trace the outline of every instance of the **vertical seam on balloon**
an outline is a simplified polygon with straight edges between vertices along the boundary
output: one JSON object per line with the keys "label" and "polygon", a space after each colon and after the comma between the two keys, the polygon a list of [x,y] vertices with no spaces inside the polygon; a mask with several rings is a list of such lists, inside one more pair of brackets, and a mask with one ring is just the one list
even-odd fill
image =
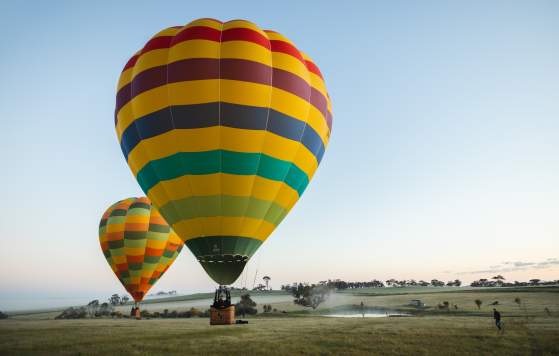
{"label": "vertical seam on balloon", "polygon": [[[294,160],[295,160],[299,153],[299,151],[303,145],[301,142],[304,136],[305,131],[308,126],[308,121],[310,113],[311,107],[310,100],[312,93],[311,87],[309,87],[307,102],[307,114],[304,122],[304,126],[298,141],[298,145],[292,158],[289,162],[290,162],[290,166],[287,170],[286,174],[281,181],[283,184],[279,188],[276,193],[272,201],[275,202],[280,192],[285,186],[285,180],[289,175],[291,171],[293,166],[295,166]],[[287,215],[291,209],[300,198],[301,196],[296,188],[292,188],[296,190],[298,197],[291,207],[285,209],[286,211],[285,215],[275,224],[276,229],[281,222]],[[305,69],[307,72],[307,78],[310,84],[310,73],[308,69],[305,64]],[[265,217],[269,212],[272,206],[271,204],[269,208],[266,212]],[[268,237],[268,236],[263,240],[264,242]],[[293,46],[299,51],[297,47]],[[309,179],[310,182],[310,176]]]}
{"label": "vertical seam on balloon", "polygon": [[[148,228],[146,234],[146,248],[144,256],[144,265],[147,264],[145,260],[147,256],[148,248],[148,243],[153,236],[151,229],[152,214],[155,208],[152,203],[151,205],[150,203],[149,215]],[[151,287],[152,286],[148,283],[154,278],[154,274],[160,261],[161,261],[162,255],[158,256],[158,257],[156,262],[152,262],[155,266],[151,271],[149,275],[149,277],[146,283],[147,285],[145,293],[147,294],[147,293]],[[148,257],[152,257],[154,256],[150,256]]]}
{"label": "vertical seam on balloon", "polygon": [[[124,252],[124,228],[123,226],[122,239],[122,246],[123,256],[125,257],[126,267],[127,272],[128,270],[128,262],[126,256]],[[117,274],[119,278],[119,279],[123,285],[126,291],[127,290],[125,282],[123,276],[122,278],[120,274],[118,271],[118,267],[116,267],[116,263],[115,262],[115,266],[117,269]],[[122,200],[117,203],[117,204],[121,204],[126,200]],[[111,212],[111,214],[114,210],[114,209]]]}
{"label": "vertical seam on balloon", "polygon": [[[222,48],[222,44],[223,30],[225,23],[221,23],[219,42],[219,49],[218,72],[218,125],[219,129],[218,134],[218,144],[220,157],[219,161],[220,163],[220,167],[219,172],[217,176],[219,180],[219,209],[220,214],[222,213],[223,199],[222,197],[223,193],[223,179],[224,179],[222,171],[223,169],[223,150],[221,149],[222,145],[222,137],[221,114],[221,66]],[[219,223],[219,237],[223,232],[223,217],[220,216],[218,221]],[[220,238],[220,252],[223,253],[223,242]]]}
{"label": "vertical seam on balloon", "polygon": [[[135,289],[136,293],[141,292],[142,280],[142,274],[143,266],[145,259],[145,250],[147,246],[147,230],[146,232],[145,230],[141,232],[143,236],[144,252],[141,266],[139,270],[138,271],[138,277],[137,286]],[[126,215],[126,220],[128,220],[128,215],[131,209],[130,210],[131,205],[137,201],[137,198],[135,198],[128,207]],[[126,229],[125,232],[126,234]],[[133,247],[136,248],[138,247]]]}
{"label": "vertical seam on balloon", "polygon": [[[253,182],[249,196],[249,198],[253,196],[254,184],[259,171],[262,154],[263,149],[266,143],[266,138],[268,131],[269,116],[272,104],[273,90],[273,53],[271,49],[271,43],[267,33],[263,29],[262,33],[263,32],[267,39],[269,44],[270,64],[270,84],[269,82],[270,93],[269,102],[267,107],[266,124],[262,134],[263,135],[261,147],[259,153],[257,166],[256,173],[253,177]],[[259,221],[254,232],[256,236],[260,228],[264,220],[264,218],[272,205],[273,201],[272,199],[267,210],[263,217]],[[249,199],[245,212],[242,218],[242,222],[246,218],[246,214],[250,206],[251,200]]]}
{"label": "vertical seam on balloon", "polygon": [[[174,131],[176,127],[174,120],[172,105],[170,105],[169,73],[169,62],[172,46],[170,45],[167,52],[167,57],[165,69],[166,77],[166,82],[167,102],[170,114],[171,122]],[[162,183],[162,187],[169,197],[167,205],[170,203],[178,219],[174,224],[179,223],[184,220],[181,215],[176,203],[167,192],[163,184]],[[184,176],[186,181],[187,193],[193,196],[193,190],[190,183],[190,180],[187,173],[185,173]],[[179,160],[184,172],[188,172],[185,168],[184,162],[181,157]],[[185,29],[185,27],[190,25],[190,23],[182,27],[181,31],[177,31],[173,36],[171,43],[178,33]],[[196,204],[196,209],[199,215],[200,211],[199,207]],[[203,227],[200,221],[197,222]],[[184,242],[185,240],[179,235]]]}
{"label": "vertical seam on balloon", "polygon": [[[132,201],[124,203],[127,204],[126,207],[126,212],[124,216],[123,230],[122,234],[123,244],[123,252],[126,259],[128,273],[129,275],[129,280],[127,284],[128,286],[124,286],[127,291],[129,286],[131,286],[131,279],[132,281],[130,270],[130,264],[128,260],[128,256],[125,251],[126,251],[126,244],[125,246],[126,238],[126,229],[128,214]],[[129,290],[129,292],[132,296],[134,298],[131,292]]]}

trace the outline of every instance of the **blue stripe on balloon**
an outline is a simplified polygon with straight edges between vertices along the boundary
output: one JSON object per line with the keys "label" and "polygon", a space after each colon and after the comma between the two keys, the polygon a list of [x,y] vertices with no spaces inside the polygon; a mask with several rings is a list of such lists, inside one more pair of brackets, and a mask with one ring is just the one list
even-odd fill
{"label": "blue stripe on balloon", "polygon": [[[121,148],[126,159],[131,151],[143,140],[160,135],[175,129],[191,129],[211,127],[220,125],[240,129],[265,130],[287,139],[302,143],[315,157],[318,164],[322,160],[325,148],[321,138],[313,128],[301,121],[272,109],[227,103],[214,102],[210,103],[175,106],[171,106],[149,114],[137,119],[125,129],[121,141]],[[221,123],[218,121],[221,115]]]}

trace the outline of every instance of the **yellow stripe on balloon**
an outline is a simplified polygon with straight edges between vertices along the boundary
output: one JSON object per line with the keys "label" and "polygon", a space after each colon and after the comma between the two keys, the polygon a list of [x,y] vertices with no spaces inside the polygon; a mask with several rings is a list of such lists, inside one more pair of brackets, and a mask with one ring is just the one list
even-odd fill
{"label": "yellow stripe on balloon", "polygon": [[168,48],[162,48],[149,51],[141,55],[136,62],[133,68],[132,79],[142,72],[146,70],[154,67],[163,66],[167,64],[168,60]]}
{"label": "yellow stripe on balloon", "polygon": [[[263,153],[274,158],[292,162],[308,175],[312,175],[317,168],[318,163],[314,155],[300,143],[274,134],[266,131],[239,129],[222,126],[213,126],[213,127],[194,129],[176,129],[141,141],[130,153],[128,157],[128,162],[135,176],[147,164],[151,161],[167,157],[178,152],[201,152],[222,149],[230,151],[252,153]],[[301,153],[296,157],[294,155],[299,151]],[[149,157],[145,152],[150,152]]]}
{"label": "yellow stripe on balloon", "polygon": [[120,142],[122,134],[127,127],[136,119],[162,109],[170,105],[185,105],[206,103],[219,101],[219,80],[208,80],[190,81],[174,83],[158,87],[139,94],[121,108],[117,115],[118,119],[116,130]]}
{"label": "yellow stripe on balloon", "polygon": [[256,43],[245,41],[230,41],[221,43],[221,59],[241,59],[248,60],[264,64],[264,65],[271,66],[272,62],[272,54],[268,49]]}
{"label": "yellow stripe on balloon", "polygon": [[145,248],[141,247],[129,247],[125,246],[124,249],[125,254],[129,256],[143,256],[145,253]]}
{"label": "yellow stripe on balloon", "polygon": [[270,98],[272,87],[268,85],[234,80],[223,80],[222,78],[220,85],[220,97],[222,102],[224,102],[242,105],[262,107],[267,108],[270,104]]}
{"label": "yellow stripe on balloon", "polygon": [[298,76],[302,79],[309,85],[311,85],[309,73],[305,65],[299,60],[291,55],[280,52],[272,52],[273,56],[272,64],[273,68],[280,69],[291,73]]}
{"label": "yellow stripe on balloon", "polygon": [[183,176],[170,180],[158,182],[150,191],[150,195],[159,197],[160,206],[166,206],[171,200],[162,193],[167,192],[173,192],[173,200],[178,200],[191,197],[193,194],[183,190],[184,186],[190,184],[197,196],[212,196],[219,195],[242,196],[251,196],[258,199],[273,202],[286,209],[290,209],[299,197],[295,190],[283,182],[275,181],[257,176],[251,176],[216,173],[217,174]]}
{"label": "yellow stripe on balloon", "polygon": [[133,213],[128,213],[126,219],[126,223],[149,223],[149,216],[146,216],[145,213],[142,213],[137,215],[131,214]]}
{"label": "yellow stripe on balloon", "polygon": [[[275,110],[303,121],[307,118],[307,123],[318,133],[325,145],[328,141],[329,129],[321,112],[305,100],[295,95],[280,89],[261,84],[232,80],[198,80],[173,83],[152,89],[138,95],[122,107],[118,114],[117,133],[120,142],[124,130],[136,119],[164,108],[170,105],[185,105],[217,102],[220,98],[224,102],[243,105],[262,107],[270,107]],[[272,93],[272,100],[270,106],[270,89]]]}
{"label": "yellow stripe on balloon", "polygon": [[168,59],[167,63],[172,63],[181,60],[196,58],[211,58],[215,59],[220,58],[220,43],[214,41],[199,39],[194,39],[181,42],[178,43],[171,48],[168,53]]}
{"label": "yellow stripe on balloon", "polygon": [[237,20],[226,21],[228,22],[224,23],[222,28],[223,30],[224,31],[237,28],[244,28],[252,30],[258,32],[261,36],[266,37],[266,34],[260,27],[253,23],[249,21],[242,19],[235,19]]}
{"label": "yellow stripe on balloon", "polygon": [[164,29],[159,32],[150,38],[153,39],[154,39],[158,37],[169,36],[173,36],[177,34],[181,29],[182,28],[174,27],[171,27]]}
{"label": "yellow stripe on balloon", "polygon": [[127,262],[126,257],[124,254],[122,255],[116,255],[112,256],[113,263],[116,265],[118,264],[122,264]]}
{"label": "yellow stripe on balloon", "polygon": [[148,237],[147,241],[147,245],[145,245],[149,248],[156,249],[164,249],[167,243],[167,241],[163,240],[162,241],[158,240],[150,239]]}
{"label": "yellow stripe on balloon", "polygon": [[[186,241],[197,237],[206,236],[237,236],[253,238],[263,241],[269,236],[276,226],[266,221],[247,217],[204,217],[179,221],[173,225],[173,229]],[[202,224],[206,226],[206,230],[196,230],[196,228]],[[241,225],[241,228],[236,228]]]}
{"label": "yellow stripe on balloon", "polygon": [[198,19],[191,22],[187,25],[183,27],[185,28],[189,28],[197,26],[201,26],[210,27],[217,30],[221,30],[221,29],[223,25],[222,23],[208,18],[204,18],[202,19]]}

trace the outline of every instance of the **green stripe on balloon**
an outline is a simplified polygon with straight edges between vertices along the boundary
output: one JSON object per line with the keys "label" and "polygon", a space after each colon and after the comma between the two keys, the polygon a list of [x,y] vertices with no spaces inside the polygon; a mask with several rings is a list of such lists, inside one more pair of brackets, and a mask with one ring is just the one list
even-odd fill
{"label": "green stripe on balloon", "polygon": [[[214,195],[212,196],[194,196],[183,199],[172,201],[161,207],[160,211],[166,218],[168,223],[172,225],[180,221],[202,217],[212,217],[219,216],[240,217],[244,216],[260,220],[265,220],[277,226],[287,214],[287,210],[283,208],[276,203],[251,197],[234,196],[224,195]],[[177,212],[181,212],[179,216]]]}
{"label": "green stripe on balloon", "polygon": [[243,175],[257,175],[261,177],[276,181],[284,182],[296,191],[300,197],[308,185],[309,179],[305,172],[291,162],[274,158],[260,153],[249,153],[220,150],[199,152],[180,152],[167,157],[151,161],[144,166],[138,173],[136,178],[141,187],[146,194],[154,186],[161,181],[174,179],[186,175],[202,175],[220,173]]}
{"label": "green stripe on balloon", "polygon": [[204,269],[210,276],[213,280],[222,285],[228,285],[233,283],[238,278],[249,259],[255,252],[262,243],[262,241],[250,238],[237,236],[208,236],[200,238],[189,239],[185,243],[197,258]]}

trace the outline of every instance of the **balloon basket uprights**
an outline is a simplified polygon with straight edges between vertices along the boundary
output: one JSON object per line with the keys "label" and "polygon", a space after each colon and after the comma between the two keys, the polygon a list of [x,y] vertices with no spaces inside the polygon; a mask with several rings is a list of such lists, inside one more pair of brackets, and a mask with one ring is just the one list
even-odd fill
{"label": "balloon basket uprights", "polygon": [[210,325],[230,325],[235,324],[235,305],[231,305],[231,300],[230,289],[224,286],[220,286],[215,292],[214,298],[214,302],[210,308]]}

